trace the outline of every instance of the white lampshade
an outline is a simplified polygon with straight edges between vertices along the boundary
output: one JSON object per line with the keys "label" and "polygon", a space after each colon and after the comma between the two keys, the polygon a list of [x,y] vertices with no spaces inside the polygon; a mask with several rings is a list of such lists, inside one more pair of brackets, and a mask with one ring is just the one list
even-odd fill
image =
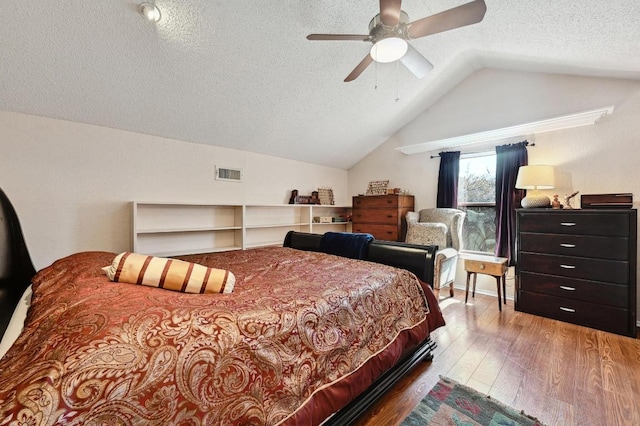
{"label": "white lampshade", "polygon": [[377,41],[372,47],[370,52],[371,56],[376,62],[387,63],[398,60],[404,56],[408,49],[408,44],[404,39],[397,37],[389,37]]}
{"label": "white lampshade", "polygon": [[546,207],[550,205],[550,199],[539,191],[541,189],[551,189],[555,187],[555,174],[553,166],[545,165],[530,165],[526,166],[521,166],[519,169],[515,187],[519,189],[526,189],[532,191],[527,191],[527,195],[521,202],[522,208],[542,207]]}
{"label": "white lampshade", "polygon": [[519,189],[551,189],[555,187],[555,175],[553,166],[545,165],[530,165],[526,166],[521,166],[519,169],[515,187]]}

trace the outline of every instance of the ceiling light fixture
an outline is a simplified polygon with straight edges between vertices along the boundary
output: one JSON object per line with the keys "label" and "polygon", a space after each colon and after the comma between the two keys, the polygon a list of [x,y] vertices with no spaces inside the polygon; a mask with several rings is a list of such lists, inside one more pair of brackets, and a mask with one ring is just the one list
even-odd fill
{"label": "ceiling light fixture", "polygon": [[408,49],[407,41],[399,37],[387,37],[376,42],[371,48],[370,54],[374,61],[381,63],[387,63],[397,61],[405,55]]}
{"label": "ceiling light fixture", "polygon": [[138,9],[139,13],[146,19],[152,22],[158,22],[161,18],[161,14],[159,8],[155,4],[148,2],[143,2],[139,4]]}

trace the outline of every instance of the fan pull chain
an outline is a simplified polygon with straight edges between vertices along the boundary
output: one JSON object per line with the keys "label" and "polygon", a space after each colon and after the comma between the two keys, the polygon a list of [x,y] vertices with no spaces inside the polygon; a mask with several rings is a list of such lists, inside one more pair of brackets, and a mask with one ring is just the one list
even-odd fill
{"label": "fan pull chain", "polygon": [[377,61],[373,61],[375,62],[375,84],[374,89],[377,90],[378,86],[378,63]]}
{"label": "fan pull chain", "polygon": [[398,102],[399,100],[399,64],[398,66],[399,61],[396,61],[396,97],[395,101]]}

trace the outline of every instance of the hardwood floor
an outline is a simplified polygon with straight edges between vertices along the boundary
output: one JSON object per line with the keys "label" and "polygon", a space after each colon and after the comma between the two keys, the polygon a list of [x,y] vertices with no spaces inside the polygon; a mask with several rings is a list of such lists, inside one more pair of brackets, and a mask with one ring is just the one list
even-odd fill
{"label": "hardwood floor", "polygon": [[514,311],[512,300],[499,313],[496,297],[477,295],[465,305],[464,292],[457,290],[455,298],[441,298],[440,303],[447,325],[434,332],[433,337],[438,345],[434,353],[434,361],[420,364],[361,419],[357,425],[398,425],[436,383],[441,375],[465,384],[510,406],[537,417],[547,425],[640,425],[640,340]]}

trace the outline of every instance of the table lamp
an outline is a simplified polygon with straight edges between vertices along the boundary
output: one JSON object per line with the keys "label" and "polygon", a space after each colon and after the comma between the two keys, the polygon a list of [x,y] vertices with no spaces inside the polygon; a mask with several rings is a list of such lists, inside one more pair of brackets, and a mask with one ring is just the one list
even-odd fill
{"label": "table lamp", "polygon": [[545,165],[527,165],[519,168],[515,186],[518,189],[527,189],[526,197],[522,199],[521,204],[523,208],[537,208],[550,206],[550,198],[538,191],[541,189],[552,189],[555,185],[555,175],[553,166]]}

